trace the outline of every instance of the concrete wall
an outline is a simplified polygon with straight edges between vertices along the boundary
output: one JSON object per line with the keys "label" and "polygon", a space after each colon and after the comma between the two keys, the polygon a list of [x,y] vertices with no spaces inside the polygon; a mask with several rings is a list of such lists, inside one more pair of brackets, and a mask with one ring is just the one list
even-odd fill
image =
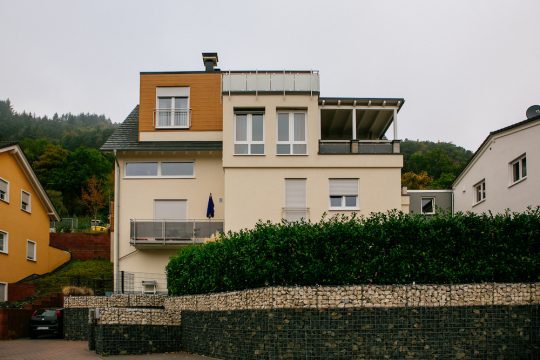
{"label": "concrete wall", "polygon": [[[537,121],[495,136],[480,150],[475,159],[454,185],[454,211],[472,211],[478,213],[489,211],[500,213],[508,209],[512,211],[523,211],[529,206],[535,207],[540,205],[540,140],[540,122]],[[526,152],[527,162],[527,179],[511,186],[511,168],[509,163]],[[474,185],[484,179],[486,183],[486,200],[475,205],[475,196]]]}
{"label": "concrete wall", "polygon": [[441,210],[443,211],[452,212],[452,190],[409,190],[407,192],[410,197],[410,213],[421,213],[421,202],[422,198],[434,198],[435,210],[436,213]]}

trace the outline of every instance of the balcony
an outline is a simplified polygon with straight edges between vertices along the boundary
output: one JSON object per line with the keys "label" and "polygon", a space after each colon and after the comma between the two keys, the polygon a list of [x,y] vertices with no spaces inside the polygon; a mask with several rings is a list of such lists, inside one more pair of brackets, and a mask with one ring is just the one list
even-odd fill
{"label": "balcony", "polygon": [[224,224],[223,220],[207,220],[209,219],[199,220],[194,219],[188,220],[168,220],[160,220],[152,219],[148,220],[130,219],[130,243],[138,248],[173,248],[185,245],[201,243],[206,239],[223,232],[223,228]]}
{"label": "balcony", "polygon": [[239,93],[280,93],[284,94],[289,93],[319,93],[320,86],[319,81],[319,73],[316,71],[242,71],[238,72],[227,72],[222,74],[222,90],[224,94]]}
{"label": "balcony", "polygon": [[324,155],[335,154],[333,155],[344,154],[400,154],[400,140],[389,141],[391,140],[319,140],[319,154]]}
{"label": "balcony", "polygon": [[156,129],[189,129],[190,127],[191,110],[187,109],[154,109],[154,125]]}

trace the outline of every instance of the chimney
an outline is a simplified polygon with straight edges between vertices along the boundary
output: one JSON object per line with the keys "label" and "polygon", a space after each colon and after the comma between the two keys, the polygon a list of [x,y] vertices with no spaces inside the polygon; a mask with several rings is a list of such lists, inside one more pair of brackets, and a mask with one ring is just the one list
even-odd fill
{"label": "chimney", "polygon": [[202,53],[203,61],[203,62],[205,66],[205,71],[207,72],[211,72],[215,71],[214,68],[217,64],[218,60],[218,54],[214,52],[209,52],[205,53]]}

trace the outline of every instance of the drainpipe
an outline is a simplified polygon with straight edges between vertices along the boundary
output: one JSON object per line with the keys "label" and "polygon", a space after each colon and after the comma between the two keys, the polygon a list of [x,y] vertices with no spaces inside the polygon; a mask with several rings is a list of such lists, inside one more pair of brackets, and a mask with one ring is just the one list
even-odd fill
{"label": "drainpipe", "polygon": [[120,230],[119,226],[120,210],[119,204],[120,198],[120,168],[119,163],[117,157],[116,150],[113,150],[113,154],[115,162],[115,180],[114,203],[114,222],[113,253],[114,275],[114,292],[119,292],[119,281],[118,277],[120,273],[119,268],[119,232]]}

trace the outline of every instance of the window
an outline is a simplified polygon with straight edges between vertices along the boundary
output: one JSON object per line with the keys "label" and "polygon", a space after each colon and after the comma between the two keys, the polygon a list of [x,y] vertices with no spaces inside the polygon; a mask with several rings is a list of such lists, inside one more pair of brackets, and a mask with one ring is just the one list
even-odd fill
{"label": "window", "polygon": [[235,128],[234,151],[234,155],[264,155],[264,130],[263,113],[235,113]]}
{"label": "window", "polygon": [[8,284],[6,283],[0,282],[0,302],[5,302],[8,300],[7,293],[7,288]]}
{"label": "window", "polygon": [[306,112],[278,112],[278,127],[277,146],[276,151],[278,155],[307,155],[306,129]]}
{"label": "window", "polygon": [[127,162],[125,168],[125,177],[171,177],[176,178],[187,177],[191,178],[194,177],[194,162],[162,162]]}
{"label": "window", "polygon": [[27,212],[31,212],[31,194],[23,190],[21,190],[21,208],[22,210]]}
{"label": "window", "polygon": [[421,213],[424,214],[435,214],[435,199],[432,197],[428,197],[426,198],[421,198]]}
{"label": "window", "polygon": [[485,180],[482,180],[482,181],[478,183],[474,186],[475,192],[475,204],[484,201],[486,198],[486,187]]}
{"label": "window", "polygon": [[36,244],[34,241],[28,240],[27,241],[27,254],[26,256],[27,260],[36,261]]}
{"label": "window", "polygon": [[308,219],[308,214],[306,194],[306,179],[285,179],[285,207],[283,210],[283,218],[289,221],[298,221],[303,218],[304,219]]}
{"label": "window", "polygon": [[175,128],[186,129],[190,127],[189,93],[189,87],[164,87],[156,89],[157,95],[155,117],[155,124],[156,128]]}
{"label": "window", "polygon": [[330,179],[330,210],[354,210],[358,209],[358,179]]}
{"label": "window", "polygon": [[8,233],[3,231],[0,231],[0,252],[3,253],[8,253]]}
{"label": "window", "polygon": [[524,153],[522,156],[510,163],[511,171],[511,184],[513,184],[525,179],[527,175],[527,170],[526,157]]}
{"label": "window", "polygon": [[9,202],[9,182],[1,178],[0,179],[0,200],[7,202]]}
{"label": "window", "polygon": [[157,220],[178,220],[187,219],[187,200],[154,200],[154,218]]}

